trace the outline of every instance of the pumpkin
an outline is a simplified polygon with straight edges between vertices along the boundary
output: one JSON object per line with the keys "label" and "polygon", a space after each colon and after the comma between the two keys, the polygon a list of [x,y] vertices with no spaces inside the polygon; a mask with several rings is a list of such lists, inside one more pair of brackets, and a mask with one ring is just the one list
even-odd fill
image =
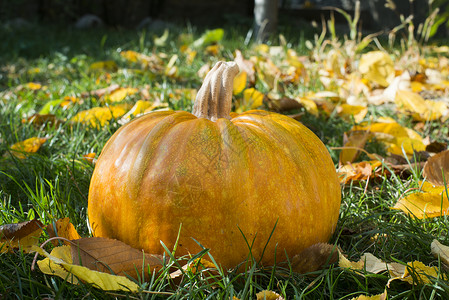
{"label": "pumpkin", "polygon": [[312,132],[296,120],[280,114],[259,110],[252,110],[239,114],[231,113],[233,79],[240,70],[235,62],[218,62],[207,75],[194,103],[193,113],[182,111],[158,111],[141,116],[121,127],[107,142],[96,164],[89,189],[88,208],[89,221],[94,236],[113,238],[150,253],[163,254],[162,242],[171,250],[179,239],[175,255],[197,254],[204,246],[219,264],[231,269],[251,256],[262,264],[270,265],[295,255],[313,244],[328,241],[335,229],[339,214],[341,192],[334,165],[326,148]]}

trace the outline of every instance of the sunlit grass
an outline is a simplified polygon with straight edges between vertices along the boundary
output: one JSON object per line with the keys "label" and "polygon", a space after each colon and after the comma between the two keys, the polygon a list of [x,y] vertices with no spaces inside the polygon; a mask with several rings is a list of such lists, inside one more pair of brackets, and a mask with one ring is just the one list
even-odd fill
{"label": "sunlit grass", "polygon": [[[97,106],[99,100],[94,97],[85,97],[69,109],[54,107],[51,111],[62,123],[37,126],[24,121],[31,115],[39,111],[50,101],[68,96],[79,97],[84,93],[115,83],[121,86],[142,87],[146,85],[174,110],[191,110],[192,102],[184,97],[175,101],[170,97],[179,89],[200,87],[200,78],[195,74],[203,64],[232,58],[233,50],[251,51],[251,45],[244,45],[244,33],[231,31],[222,43],[219,57],[199,53],[193,64],[180,66],[178,79],[157,75],[125,62],[120,56],[120,50],[133,50],[149,55],[154,51],[181,55],[179,35],[187,33],[199,34],[193,29],[171,33],[169,41],[161,48],[155,48],[152,34],[132,31],[102,31],[98,32],[66,31],[50,32],[44,27],[18,33],[2,32],[0,63],[0,215],[0,224],[16,223],[36,218],[48,225],[60,218],[69,217],[81,235],[88,236],[87,217],[87,202],[89,183],[94,166],[83,159],[83,155],[93,152],[98,154],[108,139],[120,126],[117,120],[111,120],[107,126],[96,128],[68,122],[77,112]],[[267,289],[275,291],[287,299],[348,299],[363,294],[372,295],[382,293],[389,278],[386,274],[360,276],[344,270],[335,265],[307,276],[290,272],[286,266],[264,269],[255,264],[243,273],[227,272],[212,278],[200,274],[186,273],[181,279],[171,280],[165,276],[182,263],[173,257],[161,274],[146,274],[150,280],[142,285],[142,293],[132,294],[101,291],[86,284],[74,286],[57,277],[49,276],[31,268],[33,255],[17,252],[0,254],[0,299],[84,298],[95,299],[129,298],[146,299],[196,299],[200,298],[221,299],[254,299],[257,293]],[[357,261],[363,253],[370,252],[387,261],[395,260],[405,262],[416,260],[435,265],[438,261],[430,255],[430,244],[433,239],[447,240],[448,224],[446,217],[418,221],[390,208],[411,187],[418,186],[417,177],[392,175],[352,184],[341,189],[343,198],[338,226],[330,242],[339,246],[348,257]],[[301,121],[308,127],[329,147],[342,146],[342,135],[354,125],[335,116],[314,116],[301,110],[304,114]],[[390,299],[435,299],[443,297],[449,290],[447,282],[436,278],[432,284],[412,286],[406,283],[394,282],[388,290]],[[9,146],[32,136],[49,137],[38,152],[23,160],[12,155]],[[89,71],[90,64],[104,60],[115,60],[119,67],[119,72],[111,72],[105,77],[103,73]],[[371,108],[370,116],[394,116],[395,112],[384,108]],[[448,134],[437,124],[426,124],[428,133],[438,135]],[[29,82],[38,82],[47,88],[34,91],[18,87]],[[374,141],[366,147],[370,152],[382,153],[382,146]],[[295,45],[287,46],[306,52],[302,39]],[[317,78],[309,84],[316,89],[321,88]],[[334,162],[338,163],[338,151],[331,151]],[[208,258],[208,252],[197,254]],[[172,249],[166,249],[168,257]],[[129,102],[138,100],[130,97]],[[401,120],[405,124],[410,120]]]}

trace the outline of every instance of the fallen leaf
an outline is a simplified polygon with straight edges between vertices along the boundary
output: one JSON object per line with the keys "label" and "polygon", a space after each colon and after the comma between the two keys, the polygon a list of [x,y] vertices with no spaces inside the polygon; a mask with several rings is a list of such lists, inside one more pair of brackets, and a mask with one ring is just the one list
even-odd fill
{"label": "fallen leaf", "polygon": [[113,61],[98,61],[100,62],[95,62],[90,65],[89,67],[89,71],[102,71],[115,72],[119,69],[118,68],[117,64]]}
{"label": "fallen leaf", "polygon": [[92,164],[95,164],[96,160],[96,153],[90,152],[92,153],[90,153],[83,155],[83,159]]}
{"label": "fallen leaf", "polygon": [[138,91],[138,89],[134,88],[119,88],[110,93],[105,95],[105,100],[110,103],[115,102],[119,102],[123,101],[126,97],[136,94]]}
{"label": "fallen leaf", "polygon": [[374,296],[369,296],[361,295],[357,297],[351,298],[351,300],[386,300],[387,298],[387,291],[385,290],[382,294],[372,295]]}
{"label": "fallen leaf", "polygon": [[436,258],[440,258],[443,263],[447,266],[449,266],[449,247],[440,243],[438,240],[434,239],[431,244],[431,252]]}
{"label": "fallen leaf", "polygon": [[23,86],[31,90],[38,90],[42,88],[42,85],[39,83],[30,82],[26,84]]}
{"label": "fallen leaf", "polygon": [[284,300],[284,298],[276,292],[268,290],[264,290],[256,294],[256,300]]}
{"label": "fallen leaf", "polygon": [[56,118],[57,117],[53,114],[33,114],[33,115],[29,117],[25,120],[22,120],[23,123],[27,122],[32,124],[37,127],[40,127],[44,125],[56,125],[56,126],[62,123],[62,121]]}
{"label": "fallen leaf", "polygon": [[236,109],[236,112],[240,113],[247,110],[257,108],[263,104],[264,94],[258,91],[254,88],[248,88],[243,91],[243,98]]}
{"label": "fallen leaf", "polygon": [[138,100],[134,105],[122,118],[129,119],[131,119],[131,117],[135,117],[144,113],[148,108],[152,107],[153,103],[153,102],[150,101]]}
{"label": "fallen leaf", "polygon": [[224,30],[220,28],[212,30],[206,30],[203,34],[202,36],[192,43],[192,47],[194,48],[203,47],[213,43],[216,43],[221,41],[224,35]]}
{"label": "fallen leaf", "polygon": [[336,246],[331,244],[323,243],[319,243],[311,246],[302,251],[300,254],[294,256],[291,260],[291,267],[293,271],[302,274],[308,273],[323,269],[326,266],[335,263],[339,261],[339,252]]}
{"label": "fallen leaf", "polygon": [[341,183],[346,184],[351,181],[356,181],[367,180],[371,177],[380,175],[375,172],[378,168],[382,166],[381,162],[377,160],[371,161],[364,161],[357,163],[352,163],[344,165],[339,168],[337,172]]}
{"label": "fallen leaf", "polygon": [[116,90],[120,88],[121,87],[117,84],[113,84],[105,88],[103,88],[88,92],[84,92],[80,95],[85,98],[91,95],[95,96],[99,98],[105,95],[110,94]]}
{"label": "fallen leaf", "polygon": [[318,116],[319,114],[318,107],[315,101],[305,97],[295,97],[294,100],[295,100],[301,104],[305,109],[307,112],[315,116]]}
{"label": "fallen leaf", "polygon": [[361,257],[359,261],[356,262],[348,260],[341,252],[339,255],[339,265],[340,267],[357,271],[365,271],[369,273],[374,273],[376,274],[388,270],[388,264],[370,253],[366,253]]}
{"label": "fallen leaf", "polygon": [[94,127],[98,128],[104,126],[109,123],[110,120],[114,118],[118,118],[125,114],[129,108],[129,105],[123,104],[119,104],[121,105],[117,105],[106,107],[95,107],[88,110],[81,111],[74,116],[70,121],[76,123],[80,123]]}
{"label": "fallen leaf", "polygon": [[136,279],[144,273],[152,272],[161,269],[164,263],[164,258],[160,255],[155,255],[147,254],[120,241],[111,239],[94,237],[96,238],[83,238],[73,241],[71,248],[73,263],[77,265],[82,265],[92,270],[103,272],[112,272],[117,275],[130,276]]}
{"label": "fallen leaf", "polygon": [[103,290],[107,290],[136,292],[140,289],[137,284],[125,277],[91,270],[85,267],[74,264],[70,262],[71,254],[70,255],[71,247],[67,246],[61,246],[57,253],[59,257],[51,255],[41,248],[33,245],[32,250],[49,259],[53,263],[57,265],[70,274],[63,272],[59,269],[55,270],[49,262],[44,260],[40,262],[38,260],[38,265],[42,272],[51,275],[55,275],[69,279],[71,274],[77,277],[77,279]]}
{"label": "fallen leaf", "polygon": [[449,203],[446,192],[443,187],[435,187],[430,190],[428,189],[421,192],[413,193],[407,196],[400,199],[395,205],[393,209],[401,210],[407,214],[415,217],[419,219],[438,217],[449,214]]}
{"label": "fallen leaf", "polygon": [[405,155],[412,157],[416,151],[425,151],[425,146],[422,138],[416,131],[402,126],[393,120],[387,120],[383,119],[380,123],[378,118],[378,121],[365,126],[363,125],[357,125],[352,128],[351,131],[358,131],[363,130],[371,132],[376,139],[377,140],[384,143],[390,153],[398,155],[403,155],[403,151],[407,154]]}
{"label": "fallen leaf", "polygon": [[339,164],[342,165],[354,162],[356,160],[360,153],[359,149],[363,149],[370,135],[369,131],[351,131],[344,134],[343,140],[344,142],[343,148],[339,156]]}
{"label": "fallen leaf", "polygon": [[441,186],[447,185],[449,181],[449,149],[439,153],[429,158],[425,163],[423,171],[423,175],[426,179],[428,181],[433,184]]}
{"label": "fallen leaf", "polygon": [[[79,282],[76,276],[75,276],[69,272],[60,265],[53,260],[47,257],[45,259],[37,261],[38,266],[42,273],[52,275],[58,276],[63,279],[72,284],[78,284]],[[50,254],[51,256],[59,259],[69,264],[73,263],[71,255],[70,246],[68,245],[53,248]]]}
{"label": "fallen leaf", "polygon": [[41,234],[43,229],[43,225],[38,219],[33,219],[33,220],[20,223],[6,224],[0,226],[0,252],[6,252],[15,249],[21,248],[23,251],[28,252],[30,251],[32,245],[38,245]]}
{"label": "fallen leaf", "polygon": [[21,159],[25,159],[27,156],[27,154],[33,153],[37,152],[40,148],[47,140],[47,138],[32,137],[20,142],[13,144],[10,149],[11,149],[11,153],[16,157]]}
{"label": "fallen leaf", "polygon": [[411,114],[414,119],[418,121],[431,121],[436,120],[447,114],[448,109],[446,103],[442,101],[424,100],[419,94],[409,91],[402,90],[398,90],[396,94],[395,101],[396,104],[401,111]]}
{"label": "fallen leaf", "polygon": [[395,280],[399,280],[407,282],[414,285],[431,283],[432,278],[436,279],[442,276],[437,268],[424,265],[422,262],[418,261],[408,262],[403,274],[398,274],[401,276],[397,276],[390,279],[387,284],[387,287],[389,287],[390,283]]}
{"label": "fallen leaf", "polygon": [[241,51],[237,49],[236,51],[235,49],[235,57],[234,61],[236,62],[239,67],[240,71],[244,72],[247,74],[250,84],[253,84],[255,81],[255,68],[254,64],[255,63],[250,60],[245,59]]}
{"label": "fallen leaf", "polygon": [[[80,239],[81,237],[76,230],[74,226],[70,221],[70,218],[66,217],[67,218],[59,219],[53,224],[49,224],[46,228],[50,238],[55,237],[62,237],[68,240],[73,240]],[[54,243],[55,247],[58,243]]]}
{"label": "fallen leaf", "polygon": [[383,87],[387,87],[393,80],[395,76],[394,64],[388,53],[381,51],[372,51],[362,55],[359,62],[359,70],[363,77]]}
{"label": "fallen leaf", "polygon": [[160,37],[155,36],[153,40],[155,45],[161,47],[165,45],[169,36],[169,30],[170,29],[166,28],[163,33]]}
{"label": "fallen leaf", "polygon": [[241,72],[235,76],[233,86],[233,94],[235,95],[239,94],[245,89],[247,81],[247,73],[245,72]]}
{"label": "fallen leaf", "polygon": [[341,104],[341,105],[337,107],[337,114],[341,117],[347,121],[352,121],[352,119],[357,123],[358,123],[362,122],[368,112],[368,108],[364,106],[358,106],[346,104]]}

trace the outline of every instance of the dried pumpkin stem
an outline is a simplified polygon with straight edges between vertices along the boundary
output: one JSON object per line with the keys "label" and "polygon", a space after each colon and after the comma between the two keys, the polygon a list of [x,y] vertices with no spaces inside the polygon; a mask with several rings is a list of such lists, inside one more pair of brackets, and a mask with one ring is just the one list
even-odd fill
{"label": "dried pumpkin stem", "polygon": [[234,77],[239,73],[239,66],[234,62],[224,62],[220,61],[212,68],[206,76],[202,85],[197,95],[194,105],[192,113],[199,118],[206,118],[212,121],[215,121],[220,118],[230,118],[230,114],[232,106],[233,83]]}

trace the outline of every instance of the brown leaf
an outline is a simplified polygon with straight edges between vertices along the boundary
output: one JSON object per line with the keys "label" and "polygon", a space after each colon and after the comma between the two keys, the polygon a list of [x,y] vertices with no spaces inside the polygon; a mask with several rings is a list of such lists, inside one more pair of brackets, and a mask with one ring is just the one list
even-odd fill
{"label": "brown leaf", "polygon": [[347,164],[339,168],[337,173],[340,179],[340,182],[345,184],[351,181],[357,181],[366,180],[373,176],[382,176],[382,162],[375,160],[377,161],[364,161],[356,163],[351,164]]}
{"label": "brown leaf", "polygon": [[335,263],[339,261],[339,256],[338,249],[333,245],[325,243],[318,243],[309,247],[304,250],[299,254],[293,257],[291,263],[293,271],[303,274],[308,273],[319,270],[323,268],[327,265]]}
{"label": "brown leaf", "polygon": [[148,268],[152,271],[161,269],[164,264],[162,255],[155,255],[147,254],[120,241],[111,239],[95,237],[96,238],[84,238],[73,241],[74,243],[71,248],[73,263],[84,266],[90,269],[108,273],[113,272],[113,274],[125,276],[128,275],[137,279],[137,275],[141,276],[142,268],[145,268],[143,273],[148,273]]}
{"label": "brown leaf", "polygon": [[27,248],[34,244],[37,244],[42,231],[43,225],[39,220],[35,219],[33,220],[20,223],[7,224],[0,226],[0,251],[4,251],[13,248],[13,249],[21,247],[23,248]]}
{"label": "brown leaf", "polygon": [[251,61],[244,58],[240,50],[236,50],[235,53],[235,57],[234,61],[236,62],[239,67],[239,69],[247,74],[250,84],[254,84],[255,80],[255,70],[254,63]]}
{"label": "brown leaf", "polygon": [[436,185],[443,186],[449,181],[449,149],[439,153],[435,155],[428,159],[424,166],[423,174],[427,179],[427,181]]}
{"label": "brown leaf", "polygon": [[30,123],[37,127],[42,127],[40,126],[45,125],[49,124],[50,125],[55,124],[56,126],[62,123],[62,121],[56,118],[57,117],[53,114],[33,114],[33,115],[27,118],[22,120],[22,123]]}

